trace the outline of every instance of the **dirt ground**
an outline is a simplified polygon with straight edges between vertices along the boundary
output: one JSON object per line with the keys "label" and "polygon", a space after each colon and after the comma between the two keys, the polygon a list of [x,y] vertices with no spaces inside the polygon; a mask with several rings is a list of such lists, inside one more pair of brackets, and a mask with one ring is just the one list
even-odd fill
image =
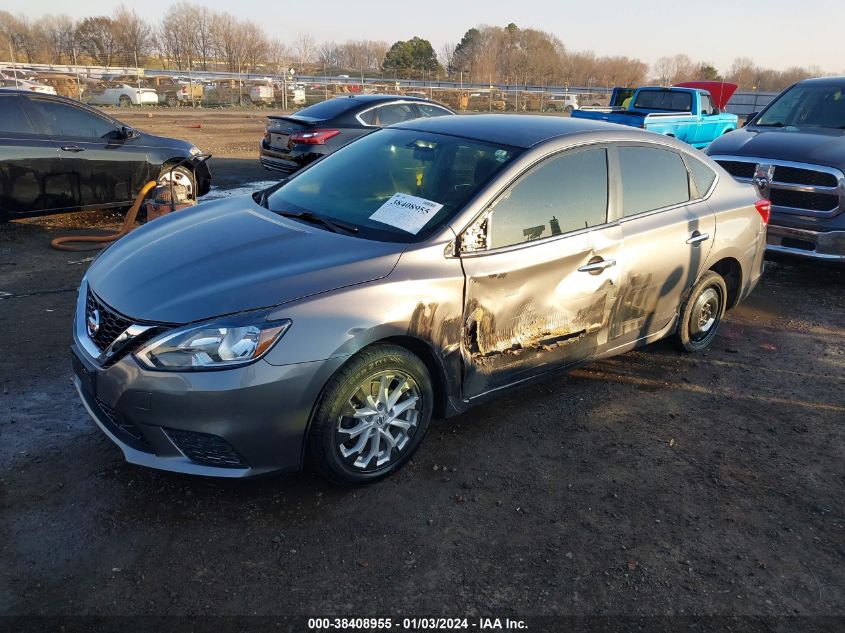
{"label": "dirt ground", "polygon": [[[156,472],[125,464],[119,450],[89,420],[72,387],[69,351],[74,295],[90,254],[50,251],[48,239],[77,226],[109,227],[121,218],[93,213],[0,225],[0,615],[213,615],[480,616],[527,615],[732,616],[845,616],[845,321],[845,269],[772,261],[751,299],[730,313],[709,352],[682,356],[664,342],[518,390],[453,419],[435,422],[411,465],[387,481],[362,489],[339,489],[308,473],[246,482],[220,481]],[[194,112],[122,116],[145,130],[188,138],[218,156],[212,166],[218,193],[271,179],[256,162],[262,113],[213,113],[194,124]]]}

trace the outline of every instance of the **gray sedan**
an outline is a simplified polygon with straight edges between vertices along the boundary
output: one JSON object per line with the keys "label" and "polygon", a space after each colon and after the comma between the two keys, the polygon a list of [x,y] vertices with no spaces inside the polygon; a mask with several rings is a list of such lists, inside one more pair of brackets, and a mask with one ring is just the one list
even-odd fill
{"label": "gray sedan", "polygon": [[132,463],[177,472],[233,477],[299,470],[306,462],[337,483],[367,483],[387,476],[409,460],[422,441],[432,417],[451,417],[504,390],[595,359],[612,356],[669,336],[685,353],[703,350],[713,339],[723,315],[751,292],[761,275],[769,206],[750,185],[737,183],[709,158],[673,139],[604,123],[531,116],[483,115],[416,120],[374,132],[270,188],[247,197],[211,202],[146,224],[105,251],[91,267],[80,289],[74,329],[73,355],[78,392],[92,417]]}

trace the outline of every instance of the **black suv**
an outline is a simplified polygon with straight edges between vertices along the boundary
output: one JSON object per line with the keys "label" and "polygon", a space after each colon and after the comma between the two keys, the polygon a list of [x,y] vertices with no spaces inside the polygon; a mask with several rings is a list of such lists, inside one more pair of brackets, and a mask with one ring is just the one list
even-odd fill
{"label": "black suv", "polygon": [[455,114],[451,110],[436,102],[423,98],[407,96],[370,94],[338,97],[312,105],[287,116],[277,115],[270,116],[264,137],[260,145],[260,161],[265,168],[289,174],[357,139],[381,127],[414,119]]}
{"label": "black suv", "polygon": [[845,262],[845,77],[828,77],[801,81],[786,89],[761,112],[750,115],[745,127],[715,140],[706,152],[738,180],[755,184],[772,203],[772,215],[768,229],[767,252],[826,261]]}
{"label": "black suv", "polygon": [[[197,160],[200,150],[186,141],[155,136],[140,132],[90,107],[66,98],[21,91],[2,90],[0,94],[0,222],[17,218],[91,209],[127,208],[147,181],[170,178],[194,188],[192,198],[207,193],[210,187],[210,174],[205,162]],[[181,161],[183,165],[172,171],[170,167]]]}

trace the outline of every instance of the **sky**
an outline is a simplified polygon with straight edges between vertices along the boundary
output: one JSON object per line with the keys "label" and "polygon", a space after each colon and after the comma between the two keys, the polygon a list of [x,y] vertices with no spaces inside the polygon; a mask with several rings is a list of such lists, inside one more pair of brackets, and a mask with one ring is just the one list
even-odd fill
{"label": "sky", "polygon": [[[270,36],[292,41],[299,32],[308,32],[319,41],[356,39],[403,40],[418,36],[429,40],[438,52],[444,43],[457,43],[469,28],[482,24],[503,26],[512,22],[523,28],[534,28],[554,33],[569,50],[593,50],[599,55],[625,55],[639,58],[650,64],[662,56],[685,53],[695,61],[708,61],[724,73],[736,57],[750,57],[761,67],[781,70],[791,66],[817,66],[826,71],[845,74],[845,45],[841,30],[845,20],[845,0],[766,0],[760,3],[746,0],[709,0],[674,2],[587,0],[427,0],[423,3],[369,0],[254,1],[237,3],[226,0],[199,0],[195,2],[217,11],[226,11],[258,22]],[[121,4],[121,0],[88,0],[70,3],[57,0],[3,0],[3,10],[35,18],[46,13],[64,13],[76,18],[109,13]],[[152,22],[175,2],[171,0],[145,0],[142,6],[125,1]]]}

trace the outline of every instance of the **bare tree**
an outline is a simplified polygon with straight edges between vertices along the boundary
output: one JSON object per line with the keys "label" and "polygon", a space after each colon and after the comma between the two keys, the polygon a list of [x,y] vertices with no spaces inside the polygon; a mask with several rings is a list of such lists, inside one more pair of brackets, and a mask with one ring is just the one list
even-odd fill
{"label": "bare tree", "polygon": [[48,56],[47,61],[58,64],[65,62],[73,63],[75,40],[75,32],[76,26],[74,21],[66,15],[48,15],[40,20],[39,26],[47,43]]}
{"label": "bare tree", "polygon": [[299,61],[300,68],[314,59],[316,47],[316,41],[309,33],[300,33],[295,39],[293,43],[293,50]]}
{"label": "bare tree", "polygon": [[89,56],[94,63],[103,66],[112,66],[117,60],[119,46],[114,22],[110,18],[103,16],[85,18],[76,29],[76,38],[82,51]]}
{"label": "bare tree", "polygon": [[153,42],[152,29],[149,24],[140,17],[134,10],[121,5],[114,14],[113,21],[115,36],[120,47],[129,60],[138,60],[134,63],[143,63],[151,51]]}
{"label": "bare tree", "polygon": [[441,64],[447,69],[452,67],[455,54],[456,45],[453,41],[442,45],[438,56]]}

